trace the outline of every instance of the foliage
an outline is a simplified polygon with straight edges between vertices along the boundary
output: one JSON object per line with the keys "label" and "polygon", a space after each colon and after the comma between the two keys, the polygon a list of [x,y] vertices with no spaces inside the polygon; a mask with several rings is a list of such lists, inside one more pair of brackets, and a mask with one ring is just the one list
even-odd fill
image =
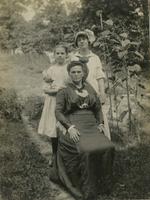
{"label": "foliage", "polygon": [[[99,1],[101,0],[88,1],[90,0],[82,0],[82,12],[80,22],[83,27],[91,28],[94,31],[97,38],[93,45],[95,52],[99,54],[104,64],[104,69],[106,73],[107,79],[107,89],[106,89],[109,99],[110,109],[109,113],[111,117],[112,128],[117,127],[119,134],[120,130],[120,120],[122,117],[122,122],[128,114],[128,120],[126,121],[126,125],[129,129],[129,133],[133,134],[138,126],[139,120],[133,110],[136,108],[140,113],[139,105],[140,107],[140,102],[141,88],[145,89],[140,79],[140,75],[142,68],[147,68],[149,63],[148,62],[148,12],[147,7],[148,9],[147,1],[143,1],[139,0],[138,1],[122,0],[111,1],[107,0]],[[123,100],[126,93],[127,107],[119,113],[120,106]],[[134,100],[131,101],[131,95],[134,96]],[[124,124],[121,124],[122,129]],[[124,131],[128,133],[128,130]],[[133,106],[133,101],[135,103]]]}
{"label": "foliage", "polygon": [[3,0],[1,1],[0,2],[0,42],[0,48],[5,49],[14,49],[18,46],[20,45],[20,35],[23,29],[25,22],[25,21],[21,14],[25,9],[25,5],[24,7],[25,1],[23,0],[21,1],[17,0],[13,0],[11,1],[7,0]]}
{"label": "foliage", "polygon": [[18,98],[16,92],[12,89],[6,89],[8,90],[1,88],[0,91],[0,118],[4,118],[3,117],[10,120],[16,121],[21,120],[21,115],[22,107],[18,100]]}
{"label": "foliage", "polygon": [[30,121],[33,120],[38,120],[41,116],[42,111],[44,102],[43,103],[44,99],[39,96],[29,96],[31,97],[27,97],[24,103],[24,115],[28,116],[28,117]]}
{"label": "foliage", "polygon": [[[24,1],[19,3],[18,0],[13,0],[13,4],[8,4],[7,0],[4,0],[0,2],[1,7],[0,11],[2,11],[1,17],[0,32],[0,49],[15,49],[20,47],[24,53],[32,52],[33,53],[37,52],[38,53],[43,53],[44,50],[48,51],[53,49],[55,45],[61,41],[73,42],[74,33],[77,29],[78,25],[76,22],[77,13],[78,9],[76,9],[68,18],[67,13],[64,5],[61,0],[49,0],[45,1],[41,0],[36,1],[32,1],[32,6],[35,10],[36,13],[32,20],[27,22],[21,15],[25,8],[27,10],[27,6],[31,1]],[[76,6],[76,4],[70,2],[67,6]]]}

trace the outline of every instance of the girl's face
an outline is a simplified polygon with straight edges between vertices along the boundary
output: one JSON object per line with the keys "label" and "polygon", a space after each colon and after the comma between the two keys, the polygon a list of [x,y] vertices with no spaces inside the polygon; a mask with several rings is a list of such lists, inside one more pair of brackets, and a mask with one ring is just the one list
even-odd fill
{"label": "girl's face", "polygon": [[77,40],[77,44],[79,48],[89,48],[89,42],[86,36],[79,36]]}
{"label": "girl's face", "polygon": [[66,49],[62,47],[58,47],[55,49],[55,53],[54,54],[56,63],[60,64],[64,64],[67,54],[65,50]]}
{"label": "girl's face", "polygon": [[72,81],[77,84],[81,82],[83,78],[84,74],[84,73],[81,66],[79,65],[75,65],[77,66],[72,67],[70,70],[69,74]]}

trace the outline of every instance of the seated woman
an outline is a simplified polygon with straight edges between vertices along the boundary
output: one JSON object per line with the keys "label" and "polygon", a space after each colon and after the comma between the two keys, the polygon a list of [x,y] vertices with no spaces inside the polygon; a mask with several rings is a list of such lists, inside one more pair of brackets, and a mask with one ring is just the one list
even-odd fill
{"label": "seated woman", "polygon": [[[56,98],[56,117],[59,122],[66,128],[66,133],[59,131],[58,142],[58,148],[56,162],[51,173],[51,180],[56,180],[56,175],[62,183],[70,192],[77,200],[81,199],[86,200],[97,200],[97,184],[103,172],[103,160],[107,166],[111,170],[112,166],[114,147],[111,141],[104,135],[102,131],[103,127],[103,119],[101,109],[101,105],[98,97],[95,91],[90,84],[85,81],[88,74],[88,70],[86,64],[80,61],[72,61],[67,68],[71,81],[66,88],[59,91]],[[110,156],[108,164],[106,161],[107,156],[105,156],[108,151]]]}

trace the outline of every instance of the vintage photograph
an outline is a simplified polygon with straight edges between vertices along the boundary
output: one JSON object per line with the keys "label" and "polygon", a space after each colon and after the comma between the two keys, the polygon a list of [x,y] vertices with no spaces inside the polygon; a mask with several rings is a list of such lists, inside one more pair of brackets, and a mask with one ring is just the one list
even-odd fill
{"label": "vintage photograph", "polygon": [[0,200],[138,200],[150,200],[150,45],[149,29],[150,13],[150,0],[0,0]]}

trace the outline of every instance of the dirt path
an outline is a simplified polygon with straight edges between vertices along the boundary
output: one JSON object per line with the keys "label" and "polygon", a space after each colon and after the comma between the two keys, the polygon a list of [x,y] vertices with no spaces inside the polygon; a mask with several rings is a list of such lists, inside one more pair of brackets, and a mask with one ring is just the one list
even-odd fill
{"label": "dirt path", "polygon": [[[30,61],[28,57],[28,59],[24,56],[13,56],[5,54],[0,56],[1,61],[0,66],[0,86],[4,88],[14,88],[20,98],[25,99],[26,97],[35,96],[37,95],[42,96],[42,71],[49,66],[49,64],[45,57],[40,57],[32,58]],[[24,115],[22,115],[23,122],[31,140],[38,148],[42,156],[47,162],[48,163],[51,156],[51,147],[50,143],[45,140],[42,140],[37,133],[28,119],[28,117]],[[55,183],[51,183],[51,186],[56,193],[58,194],[55,198],[55,200],[75,200],[68,193],[62,190],[59,186],[54,184]],[[2,200],[2,198],[0,195],[0,200]]]}
{"label": "dirt path", "polygon": [[[24,115],[22,115],[23,122],[27,131],[28,131],[29,135],[31,139],[38,147],[40,151],[40,152],[45,159],[46,159],[48,163],[51,156],[52,151],[51,150],[51,146],[49,142],[48,144],[48,142],[41,139],[34,128],[33,128],[28,119],[29,118]],[[60,186],[55,184],[51,182],[52,189],[58,191],[57,193],[59,194],[55,197],[55,200],[75,200],[69,193],[63,190]]]}

